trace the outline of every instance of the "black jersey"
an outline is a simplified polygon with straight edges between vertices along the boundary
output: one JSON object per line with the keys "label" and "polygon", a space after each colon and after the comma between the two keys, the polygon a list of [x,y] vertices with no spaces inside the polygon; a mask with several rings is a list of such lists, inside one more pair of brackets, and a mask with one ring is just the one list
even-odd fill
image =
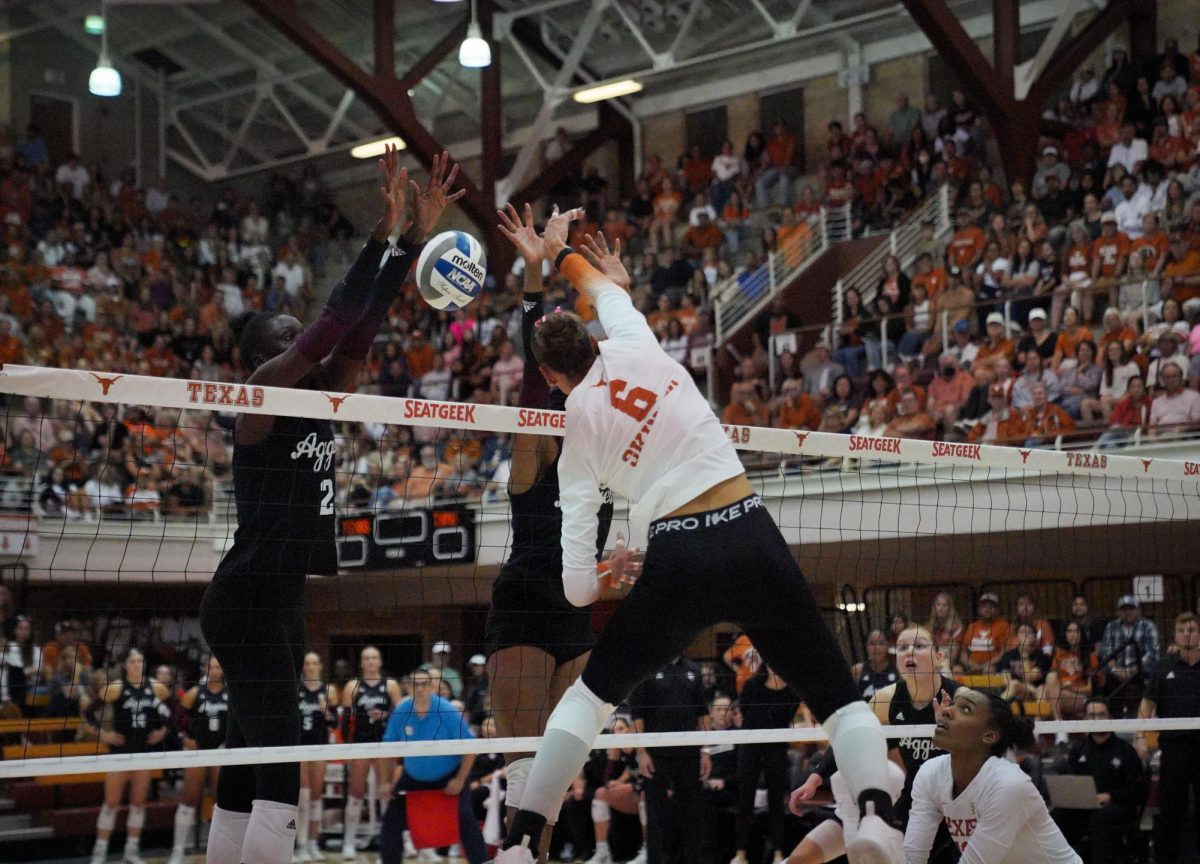
{"label": "black jersey", "polygon": [[321,684],[316,690],[311,689],[302,682],[298,691],[301,720],[301,743],[306,744],[323,744],[328,743],[328,730],[326,714],[326,709],[323,705],[327,691],[325,685]]}
{"label": "black jersey", "polygon": [[[387,686],[389,679],[384,677],[376,685],[369,685],[361,679],[357,680],[352,705],[352,742],[357,743],[380,742],[387,723],[387,715],[391,708],[391,704]],[[383,716],[377,720],[370,718],[370,711],[383,711]]]}
{"label": "black jersey", "polygon": [[[932,737],[900,737],[896,744],[902,759],[906,774],[904,790],[897,804],[897,810],[906,819],[911,806],[911,790],[917,771],[933,756],[941,755],[943,751],[933,747]],[[901,677],[897,682],[888,709],[888,721],[890,725],[933,725],[936,720],[932,701],[919,709],[914,706],[905,681]],[[951,696],[962,686],[956,681],[943,675],[940,679],[937,699],[943,690]]]}
{"label": "black jersey", "polygon": [[235,445],[232,463],[238,523],[232,548],[227,552],[217,570],[217,576],[302,576],[308,574],[335,574],[337,567],[334,506],[335,491],[334,468],[336,444],[329,421],[277,416],[267,440],[255,445]]}
{"label": "black jersey", "polygon": [[789,686],[774,690],[767,685],[767,675],[764,671],[746,681],[738,697],[738,704],[742,719],[742,729],[774,729],[789,728],[797,712],[802,701],[798,693]]}
{"label": "black jersey", "polygon": [[[516,568],[522,574],[541,576],[561,586],[562,560],[561,534],[562,521],[559,496],[558,459],[556,457],[544,470],[536,482],[526,491],[510,495],[512,534],[511,552],[506,567]],[[604,489],[604,502],[598,514],[597,555],[598,561],[606,544],[613,512],[612,495]]]}
{"label": "black jersey", "polygon": [[863,699],[869,701],[876,692],[900,680],[898,670],[894,660],[889,660],[888,664],[883,671],[877,672],[872,670],[869,662],[865,662],[857,682],[858,689]]}
{"label": "black jersey", "polygon": [[198,749],[202,750],[219,748],[225,743],[228,720],[228,690],[224,687],[214,693],[205,685],[201,685],[198,690],[197,699],[190,713],[188,730],[191,738],[197,742]]}
{"label": "black jersey", "polygon": [[152,683],[144,678],[139,686],[123,681],[120,697],[113,707],[113,730],[123,736],[126,743],[113,748],[115,752],[139,752],[147,749],[146,736],[165,725],[169,712],[164,703],[156,696]]}

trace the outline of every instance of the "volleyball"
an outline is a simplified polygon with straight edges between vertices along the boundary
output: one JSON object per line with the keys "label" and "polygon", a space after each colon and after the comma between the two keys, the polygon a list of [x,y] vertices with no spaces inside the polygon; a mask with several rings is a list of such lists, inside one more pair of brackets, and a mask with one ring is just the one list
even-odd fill
{"label": "volleyball", "polygon": [[434,309],[452,311],[464,308],[480,294],[486,273],[486,254],[482,244],[473,236],[463,231],[451,230],[439,234],[427,243],[419,258],[416,271],[416,279],[422,298]]}

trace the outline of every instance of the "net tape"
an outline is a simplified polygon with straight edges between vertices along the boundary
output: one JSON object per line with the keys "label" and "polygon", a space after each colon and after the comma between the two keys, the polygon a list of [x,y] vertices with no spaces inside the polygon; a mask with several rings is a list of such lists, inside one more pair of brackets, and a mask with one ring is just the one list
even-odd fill
{"label": "net tape", "polygon": [[[565,435],[565,413],[550,410],[306,390],[15,365],[0,368],[0,392],[25,396],[224,412],[458,429],[488,432]],[[1018,471],[1200,482],[1200,462],[1077,451],[1066,451],[801,431],[748,426],[725,426],[728,435],[737,449],[786,455],[868,459],[974,467],[984,466]]]}
{"label": "net tape", "polygon": [[[307,390],[16,365],[0,367],[0,393],[77,401],[390,424],[492,432],[565,435],[566,427],[564,412],[490,405]],[[1136,478],[1142,480],[1200,482],[1200,462],[1110,454],[952,443],[726,425],[730,441],[740,450],[795,456],[860,459],[1002,469],[1019,473]],[[540,737],[450,741],[322,745],[65,756],[0,761],[0,778],[302,761],[336,761],[457,754],[515,753],[536,750]],[[604,747],[710,746],[751,743],[827,741],[822,728],[787,729],[605,735],[597,741]],[[1200,718],[1085,721],[1045,721],[1035,724],[1037,734],[1200,730]],[[933,726],[883,727],[889,738],[932,736]]]}
{"label": "net tape", "polygon": [[[18,759],[0,762],[0,778],[67,775],[119,771],[171,769],[232,765],[282,763],[298,761],[333,761],[451,755],[535,752],[542,738],[538,737],[524,737],[381,743],[308,745],[287,747],[193,750],[130,754],[106,754]],[[671,747],[779,743],[809,743],[829,741],[822,727],[813,728],[664,733],[605,734],[596,739],[597,748]],[[1046,735],[1103,732],[1122,734],[1153,731],[1200,731],[1200,717],[1117,720],[1042,721],[1034,724],[1035,735]],[[883,730],[888,739],[932,737],[934,725],[884,726]]]}

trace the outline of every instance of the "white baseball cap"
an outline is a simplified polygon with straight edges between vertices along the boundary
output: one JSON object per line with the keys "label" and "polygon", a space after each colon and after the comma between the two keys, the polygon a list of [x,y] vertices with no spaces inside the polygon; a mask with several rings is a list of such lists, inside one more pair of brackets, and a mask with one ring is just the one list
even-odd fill
{"label": "white baseball cap", "polygon": [[988,315],[986,319],[986,325],[997,324],[1004,325],[1004,318],[1002,314],[998,312],[993,312]]}
{"label": "white baseball cap", "polygon": [[450,653],[451,650],[450,645],[447,641],[437,641],[433,644],[432,653],[435,654]]}

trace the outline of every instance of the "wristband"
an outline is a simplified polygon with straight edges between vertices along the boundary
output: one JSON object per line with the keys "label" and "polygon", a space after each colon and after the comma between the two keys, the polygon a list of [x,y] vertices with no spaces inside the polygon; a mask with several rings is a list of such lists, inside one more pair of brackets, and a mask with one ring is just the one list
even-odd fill
{"label": "wristband", "polygon": [[572,246],[567,245],[559,252],[555,259],[555,269],[561,269],[562,263],[566,256],[578,252]]}

